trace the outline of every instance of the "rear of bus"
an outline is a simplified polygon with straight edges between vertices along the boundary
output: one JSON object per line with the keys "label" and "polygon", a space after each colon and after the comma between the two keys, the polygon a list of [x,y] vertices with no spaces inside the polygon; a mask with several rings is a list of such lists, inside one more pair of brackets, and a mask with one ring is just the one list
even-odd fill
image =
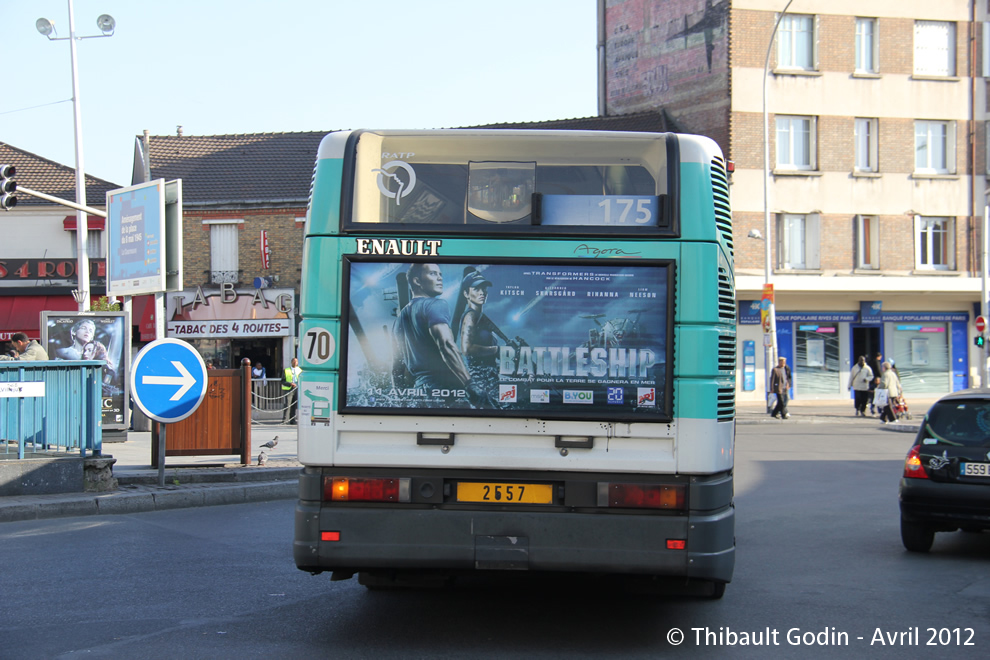
{"label": "rear of bus", "polygon": [[677,580],[706,585],[717,598],[731,579],[734,562],[733,492],[735,328],[731,222],[725,166],[718,146],[706,138],[671,134],[487,130],[368,131],[330,133],[319,148],[304,247],[301,298],[299,448],[302,469],[295,521],[294,556],[299,569],[378,584],[480,571],[574,572]]}

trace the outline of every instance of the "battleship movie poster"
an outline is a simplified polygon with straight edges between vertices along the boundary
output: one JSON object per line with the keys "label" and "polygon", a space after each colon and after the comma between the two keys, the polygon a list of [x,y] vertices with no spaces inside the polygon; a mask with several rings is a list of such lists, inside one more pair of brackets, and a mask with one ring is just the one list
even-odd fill
{"label": "battleship movie poster", "polygon": [[451,263],[346,260],[349,301],[344,408],[353,411],[459,411],[470,415],[494,411],[511,415],[659,421],[669,418],[670,308],[673,262],[589,264]]}

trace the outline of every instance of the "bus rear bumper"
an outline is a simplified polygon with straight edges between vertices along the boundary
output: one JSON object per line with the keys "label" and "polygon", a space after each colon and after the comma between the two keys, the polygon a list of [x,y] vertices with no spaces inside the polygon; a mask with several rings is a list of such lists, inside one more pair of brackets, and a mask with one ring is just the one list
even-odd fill
{"label": "bus rear bumper", "polygon": [[[322,507],[319,502],[299,501],[296,507],[294,557],[300,570],[350,572],[384,570],[518,570],[680,576],[720,582],[731,581],[734,562],[734,509],[730,506],[721,511],[688,516],[629,515],[566,512],[474,511],[434,509],[412,510]],[[668,541],[687,541],[684,549],[668,549]],[[320,540],[325,532],[337,540]]]}

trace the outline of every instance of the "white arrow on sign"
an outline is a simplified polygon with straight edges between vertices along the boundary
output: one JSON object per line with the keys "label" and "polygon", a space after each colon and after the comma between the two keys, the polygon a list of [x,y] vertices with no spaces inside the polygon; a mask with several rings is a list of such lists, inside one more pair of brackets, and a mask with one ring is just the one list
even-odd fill
{"label": "white arrow on sign", "polygon": [[180,361],[171,361],[171,363],[181,374],[181,376],[156,376],[146,375],[142,377],[142,384],[177,385],[181,386],[169,400],[175,401],[181,398],[196,382],[196,380],[183,365]]}

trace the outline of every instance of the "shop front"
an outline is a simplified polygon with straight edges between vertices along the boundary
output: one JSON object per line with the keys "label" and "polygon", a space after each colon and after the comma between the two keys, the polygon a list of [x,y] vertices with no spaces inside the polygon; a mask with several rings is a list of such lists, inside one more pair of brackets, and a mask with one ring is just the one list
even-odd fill
{"label": "shop front", "polygon": [[248,358],[254,366],[260,362],[267,378],[278,378],[293,356],[296,323],[295,306],[295,292],[291,289],[235,289],[233,285],[224,284],[217,290],[196,289],[166,294],[166,336],[186,340],[196,348],[207,363],[219,369],[239,368],[243,358]]}
{"label": "shop front", "polygon": [[[968,387],[970,366],[967,329],[971,320],[968,311],[946,312],[883,311],[882,301],[863,301],[860,311],[776,311],[777,355],[787,358],[793,377],[792,395],[795,399],[822,400],[849,398],[848,382],[850,370],[859,355],[871,357],[878,352],[895,367],[907,395],[940,395]],[[740,301],[739,306],[739,343],[744,350],[748,341],[760,347],[763,343],[758,301]],[[740,378],[742,393],[751,392],[754,398],[763,397],[764,391],[760,378]],[[741,364],[746,365],[745,350]]]}

